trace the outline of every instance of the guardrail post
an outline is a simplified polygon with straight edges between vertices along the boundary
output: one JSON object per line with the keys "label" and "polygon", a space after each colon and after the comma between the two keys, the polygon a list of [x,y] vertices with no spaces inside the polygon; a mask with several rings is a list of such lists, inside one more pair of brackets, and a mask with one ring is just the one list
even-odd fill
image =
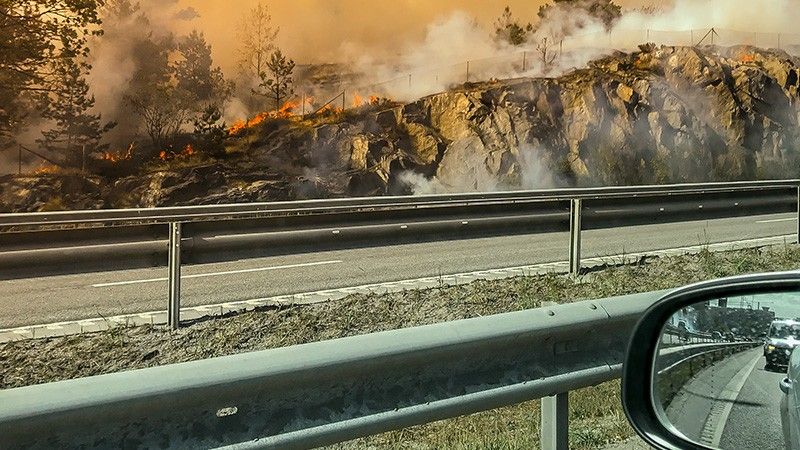
{"label": "guardrail post", "polygon": [[181,223],[172,221],[169,225],[169,247],[168,251],[169,283],[169,296],[168,319],[169,327],[174,330],[178,329],[180,325],[180,294],[181,272]]}
{"label": "guardrail post", "polygon": [[570,273],[573,275],[578,275],[580,271],[581,265],[580,259],[581,257],[581,219],[582,199],[571,199],[570,222],[570,254],[569,258],[570,268]]}
{"label": "guardrail post", "polygon": [[569,409],[568,392],[541,399],[541,417],[540,442],[542,450],[568,450],[569,447],[568,434]]}

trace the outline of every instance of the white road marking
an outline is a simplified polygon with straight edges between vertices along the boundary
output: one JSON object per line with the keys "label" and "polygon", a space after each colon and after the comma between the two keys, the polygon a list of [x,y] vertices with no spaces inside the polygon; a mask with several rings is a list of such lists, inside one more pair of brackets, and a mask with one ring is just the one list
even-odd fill
{"label": "white road marking", "polygon": [[610,209],[608,210],[595,210],[595,213],[600,214],[611,214],[618,213],[627,212],[630,210],[628,209]]}
{"label": "white road marking", "polygon": [[792,218],[773,219],[756,221],[756,223],[764,224],[769,223],[773,223],[791,221],[795,221],[798,219],[795,217],[790,217]]}
{"label": "white road marking", "polygon": [[[394,285],[405,290],[404,281],[414,281],[422,288],[427,288],[426,284],[440,284],[445,277],[455,275],[466,276],[482,274],[490,274],[494,276],[507,277],[512,275],[515,269],[523,269],[532,274],[545,269],[560,269],[567,270],[569,263],[565,261],[541,263],[527,266],[492,269],[456,274],[444,275],[437,277],[428,277],[384,283],[378,283],[312,292],[288,295],[250,299],[244,302],[263,302],[271,304],[295,303],[311,295],[321,296],[324,302],[326,296],[337,298],[332,293],[370,292],[374,289]],[[779,245],[796,240],[796,234],[785,235],[723,242],[702,245],[659,250],[646,251],[638,253],[591,258],[582,261],[586,264],[595,263],[607,263],[609,258],[637,258],[644,255],[661,256],[696,252],[706,248],[712,251],[724,251],[753,246],[772,245]],[[69,321],[47,324],[28,325],[20,327],[7,329],[0,329],[0,336],[4,333],[12,333],[20,335],[27,335],[49,325],[73,326],[77,324],[83,326],[98,326],[102,328],[108,321],[115,319],[94,318],[74,321]],[[130,315],[153,314],[153,324],[165,324],[166,316],[163,310],[137,313]],[[212,314],[220,308],[220,304],[210,304],[181,309],[188,310],[208,311]],[[65,335],[78,333],[66,331]],[[0,338],[0,342],[5,342],[6,338]],[[275,268],[266,268],[270,270]]]}
{"label": "white road marking", "polygon": [[719,400],[725,402],[724,406],[719,416],[716,417],[716,422],[712,439],[710,443],[712,447],[718,448],[734,404],[736,401],[744,385],[751,375],[761,356],[757,354],[750,365],[741,369],[725,387],[719,396]]}
{"label": "white road marking", "polygon": [[[328,261],[324,261],[276,266],[258,268],[244,269],[217,272],[186,275],[181,275],[181,279],[199,278],[237,274],[258,272],[315,266],[335,264],[344,262],[341,260],[332,260]],[[96,288],[138,284],[147,283],[168,281],[168,278],[159,278],[135,280],[94,284],[90,286]]]}

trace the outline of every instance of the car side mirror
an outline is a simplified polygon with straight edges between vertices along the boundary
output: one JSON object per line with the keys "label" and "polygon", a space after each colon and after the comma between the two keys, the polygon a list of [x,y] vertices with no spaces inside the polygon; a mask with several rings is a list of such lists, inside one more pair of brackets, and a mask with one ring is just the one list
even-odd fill
{"label": "car side mirror", "polygon": [[[800,316],[800,271],[737,277],[701,283],[681,288],[667,295],[648,309],[636,325],[629,344],[623,369],[622,394],[625,412],[634,429],[648,444],[657,449],[703,449],[776,448],[800,449],[800,396],[793,387],[800,376],[800,352],[793,351],[800,343],[800,322],[791,319]],[[726,331],[737,329],[737,339],[728,339]],[[764,335],[763,339],[745,338]]]}

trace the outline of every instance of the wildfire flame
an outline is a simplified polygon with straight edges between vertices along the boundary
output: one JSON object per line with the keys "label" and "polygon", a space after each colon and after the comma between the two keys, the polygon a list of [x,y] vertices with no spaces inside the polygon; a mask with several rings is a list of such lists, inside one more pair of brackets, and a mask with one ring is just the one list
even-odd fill
{"label": "wildfire flame", "polygon": [[366,98],[357,93],[353,95],[353,101],[352,106],[355,108],[365,105],[376,105],[380,102],[380,98],[376,95],[371,95]]}
{"label": "wildfire flame", "polygon": [[[296,117],[298,112],[302,105],[302,101],[287,101],[277,110],[261,112],[249,119],[236,121],[228,130],[228,134],[231,136],[239,134],[243,131],[254,127],[262,123],[268,119],[288,119]],[[313,104],[313,97],[308,97],[304,99],[309,110]]]}
{"label": "wildfire flame", "polygon": [[38,175],[55,174],[59,172],[59,167],[51,164],[43,163],[38,168],[33,171],[34,175]]}
{"label": "wildfire flame", "polygon": [[114,163],[125,160],[129,160],[132,158],[133,154],[134,147],[134,143],[131,143],[125,153],[105,152],[101,155],[101,159]]}
{"label": "wildfire flame", "polygon": [[330,104],[324,106],[318,111],[321,112],[332,112],[338,114],[342,112],[344,112],[343,111],[342,107],[338,106],[334,106]]}
{"label": "wildfire flame", "polygon": [[[264,122],[269,119],[292,119],[298,117],[298,113],[303,105],[302,100],[286,101],[278,110],[260,112],[250,119],[236,121],[228,130],[229,136],[235,136]],[[377,95],[363,96],[356,92],[353,96],[352,107],[355,108],[366,105],[379,105],[383,99]],[[332,112],[336,114],[343,112],[342,105],[338,105],[331,103],[320,108],[318,112]],[[305,112],[313,112],[313,97],[305,97]]]}
{"label": "wildfire flame", "polygon": [[197,153],[195,149],[191,144],[187,144],[182,151],[176,154],[172,151],[168,150],[162,150],[159,154],[159,159],[162,161],[167,161],[179,157],[189,157]]}
{"label": "wildfire flame", "polygon": [[755,61],[755,55],[753,54],[744,54],[739,57],[740,61],[746,63],[751,63]]}

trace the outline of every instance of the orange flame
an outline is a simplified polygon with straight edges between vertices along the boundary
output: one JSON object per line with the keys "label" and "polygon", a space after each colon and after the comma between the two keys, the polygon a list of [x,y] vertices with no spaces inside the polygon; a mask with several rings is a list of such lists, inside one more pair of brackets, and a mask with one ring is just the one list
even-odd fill
{"label": "orange flame", "polygon": [[[298,109],[302,106],[302,101],[287,101],[277,110],[261,112],[250,119],[236,121],[228,130],[229,136],[237,135],[245,130],[250,129],[262,123],[268,119],[288,119],[296,117]],[[304,101],[309,108],[313,103],[313,97],[307,97]]]}
{"label": "orange flame", "polygon": [[755,61],[755,55],[753,54],[744,54],[740,56],[740,61],[746,63],[751,63]]}
{"label": "orange flame", "polygon": [[365,105],[377,105],[380,101],[380,97],[376,95],[371,95],[367,98],[364,97],[357,93],[353,95],[353,99],[352,106],[355,108]]}
{"label": "orange flame", "polygon": [[38,175],[55,174],[59,172],[59,167],[54,165],[45,163],[43,162],[38,168],[33,171],[33,175]]}
{"label": "orange flame", "polygon": [[189,157],[197,153],[196,149],[190,144],[187,144],[182,151],[176,154],[173,150],[162,150],[159,154],[159,159],[162,161],[168,161],[176,158],[183,157]]}
{"label": "orange flame", "polygon": [[132,158],[134,147],[134,143],[131,143],[125,153],[105,152],[101,155],[101,159],[114,163],[125,160],[128,160]]}

